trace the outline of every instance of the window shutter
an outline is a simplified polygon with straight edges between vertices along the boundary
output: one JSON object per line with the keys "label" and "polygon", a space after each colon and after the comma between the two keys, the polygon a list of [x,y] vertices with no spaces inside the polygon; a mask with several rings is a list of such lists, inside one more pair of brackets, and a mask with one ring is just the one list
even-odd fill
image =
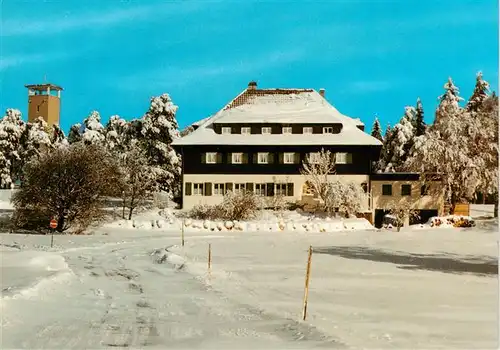
{"label": "window shutter", "polygon": [[243,153],[242,156],[242,163],[244,164],[248,164],[248,155],[247,153]]}
{"label": "window shutter", "polygon": [[279,163],[282,164],[284,163],[284,153],[281,153],[280,151],[279,156]]}
{"label": "window shutter", "polygon": [[287,196],[294,196],[294,184],[292,183],[287,183]]}
{"label": "window shutter", "polygon": [[273,164],[274,162],[274,153],[270,153],[272,152],[268,153],[268,162],[269,164]]}
{"label": "window shutter", "polygon": [[254,191],[253,186],[254,188],[253,183],[246,183],[246,190],[250,192],[253,192]]}
{"label": "window shutter", "polygon": [[186,182],[185,185],[185,195],[187,196],[191,196],[192,194],[192,183],[190,182]]}
{"label": "window shutter", "polygon": [[232,153],[228,153],[227,156],[227,162],[228,164],[232,164]]}
{"label": "window shutter", "polygon": [[206,154],[207,153],[203,152],[201,154],[201,163],[204,164],[206,163]]}
{"label": "window shutter", "polygon": [[346,163],[348,164],[352,164],[352,153],[347,153],[346,156]]}
{"label": "window shutter", "polygon": [[233,189],[233,183],[226,183],[225,186],[225,193],[229,191],[232,191]]}
{"label": "window shutter", "polygon": [[221,153],[217,153],[216,155],[217,163],[221,164],[223,161],[222,157],[223,158]]}
{"label": "window shutter", "polygon": [[204,195],[207,196],[211,196],[212,194],[212,183],[208,182],[207,181],[204,185]]}
{"label": "window shutter", "polygon": [[300,164],[300,153],[296,153],[294,154],[295,162],[296,164]]}
{"label": "window shutter", "polygon": [[267,183],[266,186],[266,195],[269,196],[274,196],[274,183]]}

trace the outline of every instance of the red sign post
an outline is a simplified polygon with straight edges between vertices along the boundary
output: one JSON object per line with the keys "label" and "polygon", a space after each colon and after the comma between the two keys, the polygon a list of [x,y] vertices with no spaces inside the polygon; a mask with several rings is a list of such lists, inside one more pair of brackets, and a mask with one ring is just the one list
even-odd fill
{"label": "red sign post", "polygon": [[52,232],[51,237],[51,249],[53,246],[54,232],[58,225],[57,220],[53,218],[50,222],[50,227]]}

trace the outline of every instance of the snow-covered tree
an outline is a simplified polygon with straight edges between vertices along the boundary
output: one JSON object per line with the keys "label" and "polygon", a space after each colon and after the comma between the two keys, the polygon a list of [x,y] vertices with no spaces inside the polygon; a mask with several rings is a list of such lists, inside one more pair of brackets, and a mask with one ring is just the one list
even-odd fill
{"label": "snow-covered tree", "polygon": [[106,147],[111,151],[115,153],[121,153],[125,152],[127,147],[126,142],[127,131],[128,127],[128,123],[117,115],[115,115],[110,118],[105,128],[105,139]]}
{"label": "snow-covered tree", "polygon": [[438,123],[442,120],[448,117],[453,116],[460,114],[462,109],[458,104],[464,99],[459,96],[459,89],[454,84],[450,76],[446,84],[444,85],[445,93],[438,98],[440,102],[438,107],[436,111],[435,120],[434,124]]}
{"label": "snow-covered tree", "polygon": [[105,139],[104,131],[104,127],[101,123],[101,117],[97,111],[92,111],[88,117],[84,121],[84,128],[82,138],[85,144],[103,144]]}
{"label": "snow-covered tree", "polygon": [[408,157],[414,141],[414,131],[413,122],[415,119],[416,112],[414,107],[406,107],[404,116],[401,119],[390,132],[390,137],[385,144],[384,162],[382,166],[386,165],[380,169],[382,172],[405,171],[405,162]]}
{"label": "snow-covered tree", "polygon": [[39,157],[41,153],[46,152],[52,147],[51,135],[53,131],[52,129],[42,117],[38,117],[35,121],[26,124],[26,126],[20,141],[21,149],[21,157],[23,165],[35,158]]}
{"label": "snow-covered tree", "polygon": [[488,96],[489,96],[489,83],[483,79],[482,72],[478,72],[476,76],[476,82],[475,87],[473,93],[469,99],[465,108],[469,112],[474,116],[479,110]]}
{"label": "snow-covered tree", "polygon": [[81,141],[82,139],[82,126],[80,123],[76,123],[70,127],[70,129],[67,140],[69,144],[73,144]]}
{"label": "snow-covered tree", "polygon": [[150,194],[156,190],[157,184],[156,179],[144,151],[135,145],[134,147],[120,155],[120,168],[121,172],[120,181],[120,185],[123,207],[123,216],[125,219],[125,208],[128,208],[128,220],[131,220],[133,211],[147,199]]}
{"label": "snow-covered tree", "polygon": [[353,182],[349,182],[339,179],[331,181],[329,188],[328,207],[337,209],[344,217],[350,217],[361,211],[363,203],[367,201],[367,195],[359,184]]}
{"label": "snow-covered tree", "polygon": [[393,133],[390,124],[388,124],[384,134],[383,140],[383,144],[381,150],[379,160],[374,167],[378,173],[379,172],[394,171],[390,163],[394,153],[392,148],[393,137]]}
{"label": "snow-covered tree", "polygon": [[475,114],[466,129],[470,141],[469,148],[471,152],[469,156],[476,161],[481,169],[481,178],[477,190],[484,195],[494,196],[496,205],[495,212],[497,216],[498,196],[498,159],[499,155],[498,144],[498,132],[499,122],[498,97],[493,95],[486,98]]}
{"label": "snow-covered tree", "polygon": [[143,117],[139,120],[131,122],[131,129],[129,135],[136,136],[138,141],[145,151],[150,165],[154,167],[160,189],[165,191],[171,195],[177,194],[180,189],[181,162],[180,157],[171,146],[172,141],[180,137],[177,121],[175,115],[178,108],[172,101],[168,94],[163,94],[151,99],[150,108]]}
{"label": "snow-covered tree", "polygon": [[379,120],[378,119],[376,116],[372,127],[371,135],[381,141],[383,141],[382,132]]}
{"label": "snow-covered tree", "polygon": [[328,150],[321,149],[318,155],[317,159],[311,159],[311,155],[307,155],[300,173],[305,176],[306,180],[309,184],[313,191],[324,204],[324,210],[328,212],[327,204],[327,200],[329,193],[329,183],[328,176],[335,173],[335,154],[333,154]]}
{"label": "snow-covered tree", "polygon": [[328,214],[332,214],[337,210],[346,216],[352,215],[360,211],[363,201],[367,199],[363,189],[360,185],[352,182],[346,182],[340,179],[331,178],[331,175],[335,174],[335,154],[323,149],[319,153],[318,159],[312,159],[308,155],[300,172],[305,176],[306,180],[320,200],[321,209]]}
{"label": "snow-covered tree", "polygon": [[69,145],[69,143],[64,133],[64,132],[59,125],[55,124],[52,127],[52,132],[51,141],[54,147],[65,147]]}
{"label": "snow-covered tree", "polygon": [[416,137],[420,136],[424,134],[426,130],[426,125],[424,119],[424,112],[422,103],[420,99],[418,97],[415,110],[415,114],[414,123],[413,122],[415,137]]}
{"label": "snow-covered tree", "polygon": [[21,118],[21,112],[16,109],[7,109],[6,114],[0,121],[0,152],[3,156],[0,156],[0,166],[4,167],[0,169],[0,186],[3,188],[10,188],[19,177],[21,171],[20,142],[22,136],[25,128],[25,124]]}

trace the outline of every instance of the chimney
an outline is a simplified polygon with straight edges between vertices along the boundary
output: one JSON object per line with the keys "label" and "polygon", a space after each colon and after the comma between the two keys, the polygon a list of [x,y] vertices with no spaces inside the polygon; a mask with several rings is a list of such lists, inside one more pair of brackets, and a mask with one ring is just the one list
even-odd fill
{"label": "chimney", "polygon": [[250,81],[252,82],[249,82],[248,86],[248,90],[256,90],[257,88],[257,83],[254,81]]}
{"label": "chimney", "polygon": [[325,97],[325,90],[324,88],[320,88],[319,91],[320,97],[321,95],[324,99]]}

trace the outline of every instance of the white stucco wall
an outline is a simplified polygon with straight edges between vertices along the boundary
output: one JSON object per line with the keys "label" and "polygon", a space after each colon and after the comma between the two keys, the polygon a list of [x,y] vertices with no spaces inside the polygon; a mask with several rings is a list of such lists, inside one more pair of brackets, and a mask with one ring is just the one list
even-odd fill
{"label": "white stucco wall", "polygon": [[[185,183],[213,183],[244,183],[257,183],[294,183],[294,196],[285,198],[291,202],[295,202],[301,199],[302,195],[302,189],[306,179],[303,175],[295,175],[245,174],[240,175],[230,174],[185,174],[183,181],[183,209],[188,210],[194,206],[200,204],[214,205],[222,202],[223,195],[202,196],[204,195],[195,195],[185,196]],[[352,181],[360,185],[365,182],[367,184],[369,179],[368,175],[330,175],[329,178],[340,178],[347,181]],[[369,202],[367,198],[363,211],[369,210]]]}

